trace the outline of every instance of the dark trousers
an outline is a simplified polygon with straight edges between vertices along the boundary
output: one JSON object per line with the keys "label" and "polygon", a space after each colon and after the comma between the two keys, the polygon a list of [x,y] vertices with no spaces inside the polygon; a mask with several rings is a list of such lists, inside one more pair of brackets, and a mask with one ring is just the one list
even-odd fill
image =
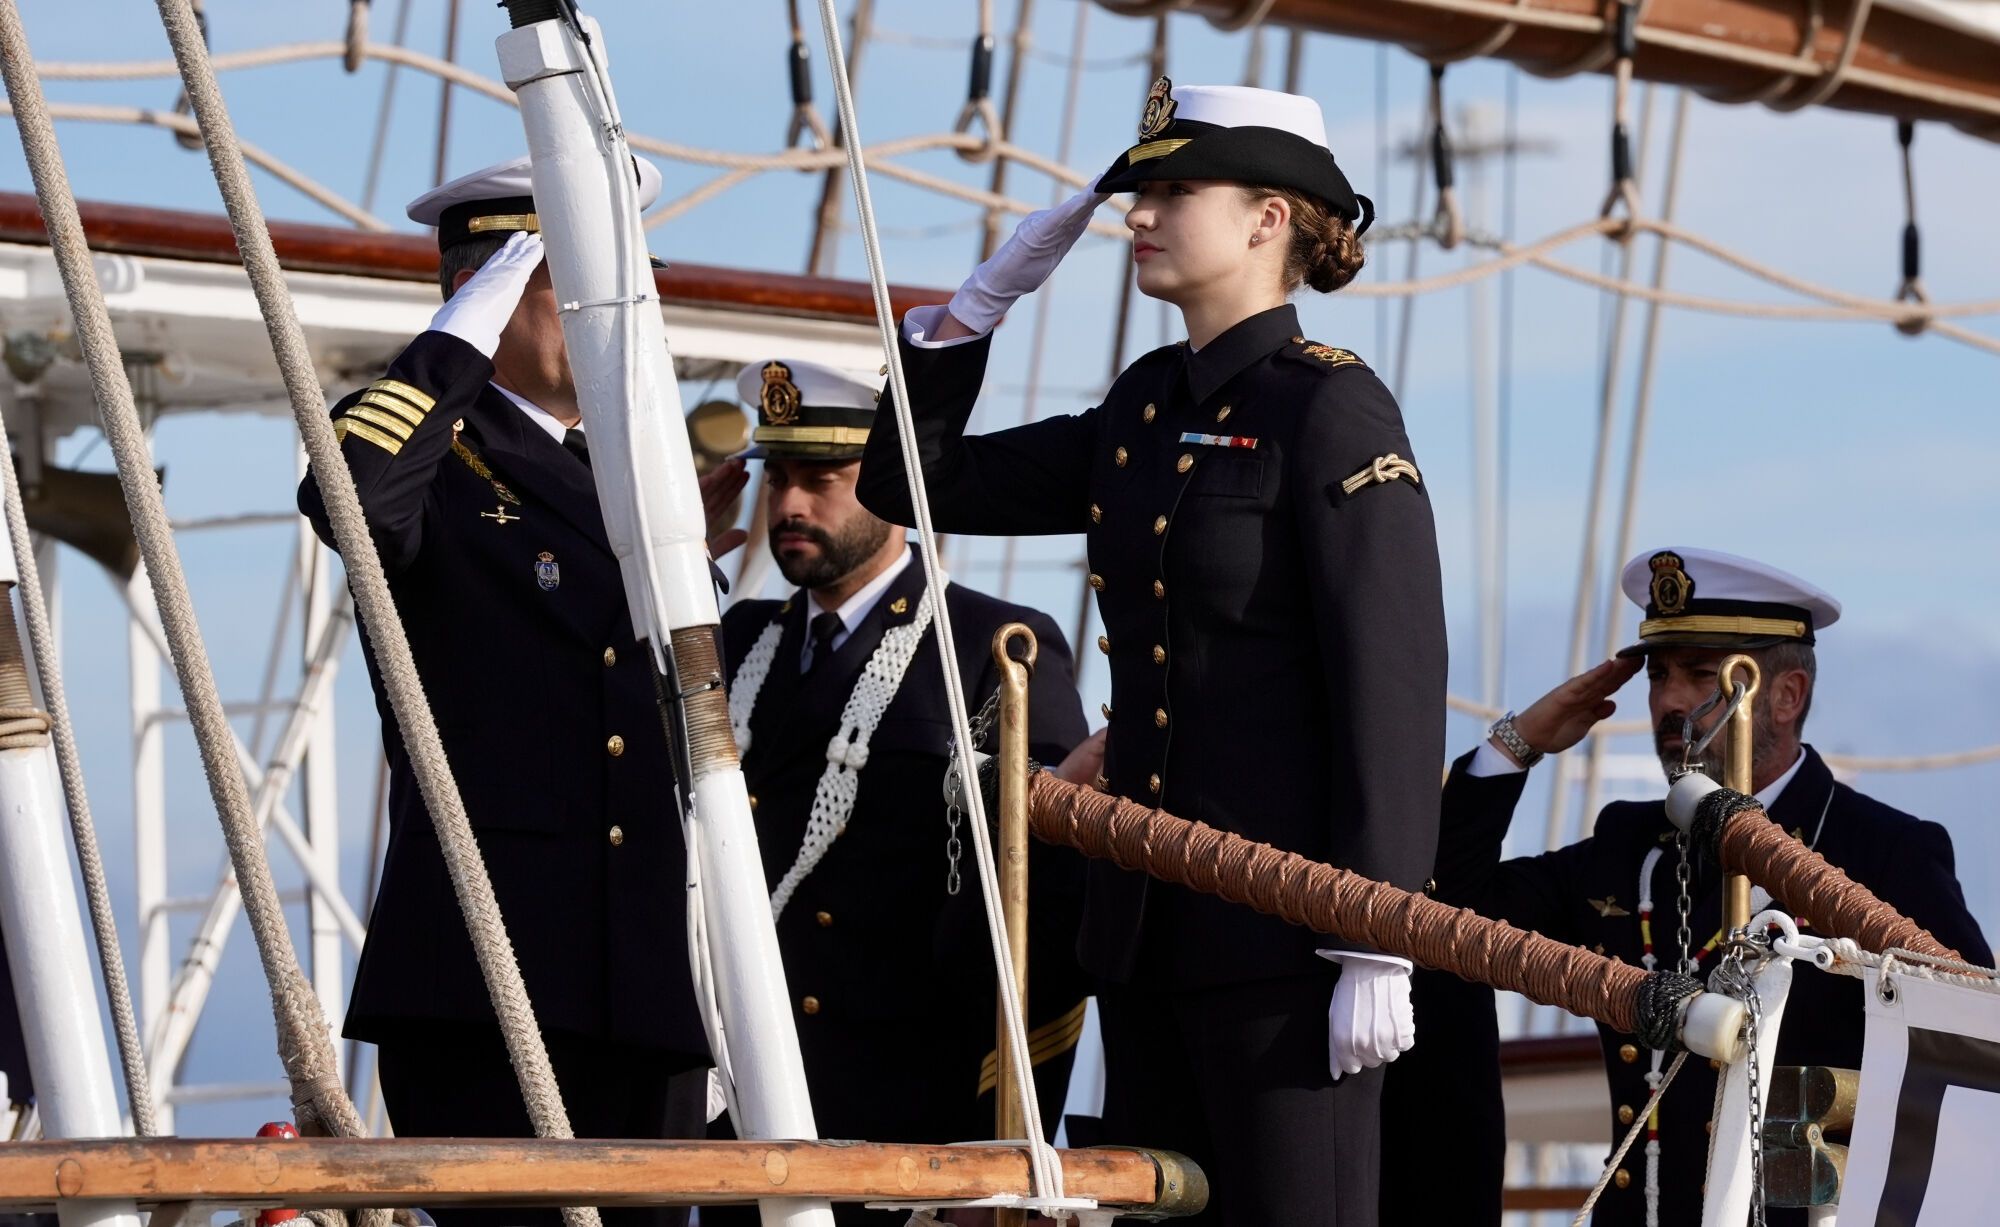
{"label": "dark trousers", "polygon": [[[1382,1108],[1382,1221],[1394,1224],[1415,1203],[1433,1221],[1459,1227],[1498,1227],[1501,1221],[1507,1143],[1494,990],[1441,971],[1420,969],[1413,973],[1411,989],[1417,1044],[1386,1067]],[[1450,1154],[1450,1179],[1438,1180],[1441,1152]]]}
{"label": "dark trousers", "polygon": [[[414,1029],[378,1043],[379,1075],[390,1121],[399,1137],[523,1138],[535,1136],[498,1029],[467,1026]],[[706,1102],[705,1066],[692,1068],[687,1056],[553,1033],[544,1038],[574,1134],[580,1138],[660,1139],[702,1137]],[[429,1210],[440,1227],[555,1227],[561,1219],[555,1208],[444,1208]],[[686,1207],[603,1208],[606,1227],[686,1227]]]}
{"label": "dark trousers", "polygon": [[1194,1160],[1209,1180],[1208,1210],[1175,1223],[1248,1227],[1373,1227],[1378,1220],[1380,1068],[1334,1081],[1330,1076],[1326,1017],[1334,975],[1324,973],[1255,981],[1187,992],[1161,992],[1131,988],[1109,988],[1098,998],[1107,1069],[1103,1128],[1108,1143],[1175,1150]]}

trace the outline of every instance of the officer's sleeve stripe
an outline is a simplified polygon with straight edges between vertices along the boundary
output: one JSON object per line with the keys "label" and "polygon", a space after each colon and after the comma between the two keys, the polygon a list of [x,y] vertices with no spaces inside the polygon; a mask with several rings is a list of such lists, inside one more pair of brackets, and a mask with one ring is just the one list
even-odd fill
{"label": "officer's sleeve stripe", "polygon": [[370,388],[359,397],[357,403],[376,406],[401,418],[413,427],[421,424],[425,416],[424,411],[413,406],[391,394]]}
{"label": "officer's sleeve stripe", "polygon": [[350,415],[335,422],[336,435],[344,440],[349,434],[379,446],[392,455],[398,454],[402,446],[401,440],[380,430],[364,421],[358,420]]}
{"label": "officer's sleeve stripe", "polygon": [[344,417],[374,424],[399,440],[407,441],[414,429],[412,425],[396,415],[365,405],[356,405],[348,410]]}
{"label": "officer's sleeve stripe", "polygon": [[[1031,1066],[1038,1066],[1073,1047],[1080,1038],[1086,1016],[1087,1001],[1081,1001],[1064,1015],[1031,1031],[1027,1037]],[[997,1082],[997,1053],[990,1050],[982,1062],[977,1094],[982,1095],[993,1089]]]}
{"label": "officer's sleeve stripe", "polygon": [[369,390],[386,392],[404,399],[422,412],[427,413],[435,404],[434,398],[412,386],[397,380],[383,379],[369,385]]}
{"label": "officer's sleeve stripe", "polygon": [[343,442],[351,425],[346,418],[342,417],[334,420],[332,424],[333,432],[337,442]]}

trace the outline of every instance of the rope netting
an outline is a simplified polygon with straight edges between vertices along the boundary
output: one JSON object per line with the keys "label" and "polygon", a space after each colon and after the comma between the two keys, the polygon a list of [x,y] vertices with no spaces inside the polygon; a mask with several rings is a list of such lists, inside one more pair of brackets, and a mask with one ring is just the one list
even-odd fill
{"label": "rope netting", "polygon": [[[1870,321],[1929,331],[1988,353],[2000,354],[2000,339],[1954,324],[1953,320],[2000,314],[2000,298],[1948,303],[1873,297],[1844,291],[1784,272],[1665,220],[1620,214],[1614,217],[1594,217],[1520,246],[1490,236],[1467,234],[1465,243],[1495,252],[1494,257],[1434,276],[1386,282],[1356,282],[1342,292],[1359,297],[1413,297],[1456,289],[1527,264],[1580,284],[1668,307],[1740,318],[1806,321]],[[1628,239],[1641,233],[1686,246],[1772,287],[1810,301],[1800,303],[1762,302],[1669,290],[1565,264],[1554,253],[1594,236]],[[1024,215],[1041,206],[1029,201],[979,189],[893,160],[940,150],[1007,160],[1076,188],[1090,176],[990,132],[933,132],[880,142],[863,149],[872,172],[985,209]],[[763,174],[831,169],[846,162],[844,150],[801,148],[766,154],[730,152],[629,132],[631,148],[675,162],[715,168],[724,173],[657,207],[645,221],[649,228],[660,226]],[[363,50],[365,57],[427,73],[508,106],[517,104],[503,83],[411,48],[370,43]],[[350,48],[341,40],[287,44],[213,56],[216,71],[239,70],[346,57]],[[133,80],[173,75],[173,61],[51,62],[39,67],[45,80]],[[385,224],[262,151],[245,155],[356,225],[386,228]],[[174,117],[132,108],[55,107],[58,117],[114,122],[138,122],[179,129]],[[1528,13],[1506,5],[1469,5],[1511,19],[1543,24],[1547,10]],[[1097,221],[1090,233],[1123,238],[1123,227]],[[1574,29],[1604,29],[1600,19],[1578,17]],[[1421,226],[1405,236],[1390,232],[1378,237],[1434,236],[1433,229]],[[1785,70],[1809,71],[1786,58]],[[1650,41],[1642,26],[1638,41]]]}

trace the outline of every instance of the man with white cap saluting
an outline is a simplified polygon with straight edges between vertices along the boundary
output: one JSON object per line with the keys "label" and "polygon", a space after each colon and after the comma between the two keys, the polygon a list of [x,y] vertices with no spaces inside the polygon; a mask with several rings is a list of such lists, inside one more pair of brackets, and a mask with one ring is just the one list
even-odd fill
{"label": "man with white cap saluting", "polygon": [[[1699,756],[1684,740],[1684,722],[1717,693],[1719,665],[1731,653],[1750,654],[1762,673],[1754,706],[1752,788],[1773,821],[1964,955],[1984,963],[1992,951],[1965,905],[1947,832],[1840,784],[1801,734],[1816,690],[1815,638],[1840,617],[1840,603],[1816,586],[1762,563],[1709,549],[1673,549],[1639,555],[1622,572],[1622,590],[1644,613],[1637,644],[1493,725],[1490,738],[1455,763],[1444,790],[1436,896],[1637,965],[1709,972],[1721,942],[1721,874],[1694,862],[1686,915],[1677,914],[1679,857],[1662,802],[1613,802],[1600,813],[1591,837],[1555,851],[1502,861],[1499,853],[1529,769],[1546,754],[1566,751],[1615,710],[1610,696],[1645,665],[1650,719],[1662,767],[1671,774],[1688,764],[1722,780],[1727,736],[1717,736]],[[1705,1063],[1691,1062],[1668,1089],[1649,1136],[1658,1143],[1629,1155],[1596,1207],[1598,1224],[1698,1223],[1717,1074]],[[1452,1094],[1452,1115],[1478,1114],[1467,1089],[1490,1087],[1487,1117],[1498,1120],[1497,1040],[1487,992],[1483,1015],[1463,1003],[1426,1015],[1432,981],[1419,976],[1415,1005],[1428,1039],[1390,1073],[1390,1126],[1407,1110],[1435,1112],[1439,1095]],[[1859,1067],[1863,1032],[1861,982],[1800,966],[1776,1051],[1778,1064]],[[1621,1137],[1648,1101],[1663,1066],[1661,1053],[1644,1049],[1634,1037],[1599,1027],[1613,1109],[1613,1137]],[[1385,1150],[1391,1169],[1425,1166],[1411,1139]],[[1497,1180],[1503,1135],[1494,1135],[1484,1171]],[[1697,743],[1721,719],[1721,708],[1695,721]],[[1804,1222],[1802,1210],[1773,1209],[1771,1223]]]}
{"label": "man with white cap saluting", "polygon": [[[634,638],[616,560],[607,541],[532,196],[525,156],[457,179],[412,201],[408,216],[437,230],[444,305],[379,380],[339,401],[333,418],[490,878],[577,1136],[694,1137],[702,1129],[703,1079],[683,1075],[708,1063],[685,961],[684,849],[668,798],[674,782],[648,660]],[[370,656],[390,773],[391,836],[344,1032],[374,1044],[391,1123],[402,1136],[532,1136],[528,1120],[425,804]],[[557,1222],[556,1210],[440,1210],[441,1224]],[[705,502],[725,507],[743,483],[740,463],[703,479]],[[298,501],[323,540],[333,540],[317,482],[306,477]],[[609,1209],[608,1222],[684,1222],[684,1209]],[[658,170],[635,161],[642,208],[659,194]]]}

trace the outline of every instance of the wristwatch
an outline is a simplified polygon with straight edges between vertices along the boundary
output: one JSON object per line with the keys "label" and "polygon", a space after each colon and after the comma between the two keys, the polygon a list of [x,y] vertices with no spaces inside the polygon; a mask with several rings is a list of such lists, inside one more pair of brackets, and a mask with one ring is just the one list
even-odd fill
{"label": "wristwatch", "polygon": [[1489,728],[1488,732],[1490,737],[1499,741],[1516,760],[1523,769],[1531,768],[1544,757],[1544,752],[1534,749],[1520,735],[1515,726],[1515,712],[1509,711]]}

